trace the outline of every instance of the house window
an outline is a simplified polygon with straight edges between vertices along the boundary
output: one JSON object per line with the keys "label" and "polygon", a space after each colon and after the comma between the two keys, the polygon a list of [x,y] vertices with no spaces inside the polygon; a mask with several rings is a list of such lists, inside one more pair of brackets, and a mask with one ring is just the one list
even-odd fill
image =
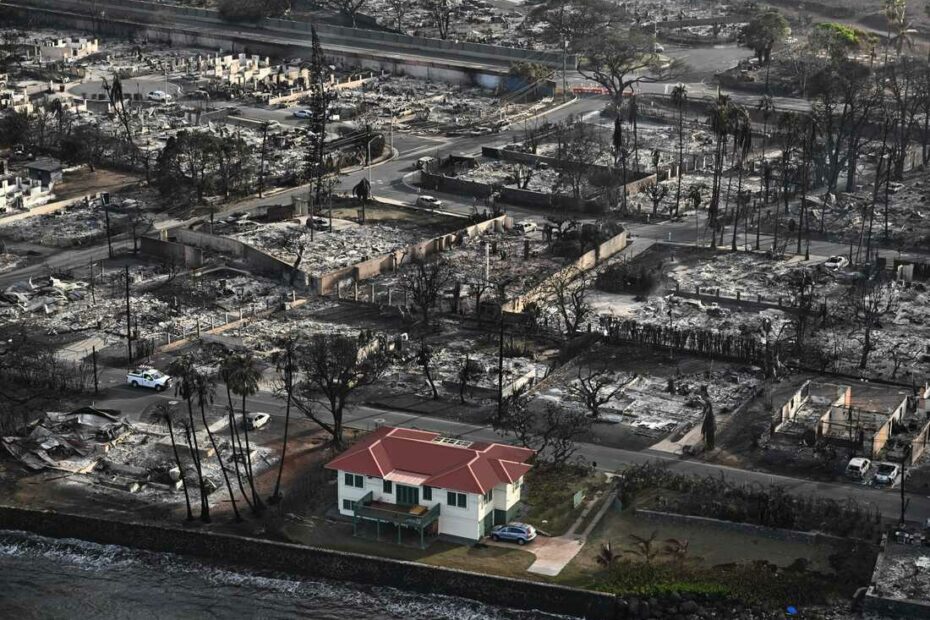
{"label": "house window", "polygon": [[345,473],[344,478],[344,482],[345,486],[360,488],[364,488],[364,480],[363,476],[349,473]]}
{"label": "house window", "polygon": [[493,489],[490,489],[489,491],[484,494],[483,498],[485,503],[488,503],[492,501],[493,495]]}
{"label": "house window", "polygon": [[462,508],[466,508],[466,495],[462,493],[448,492],[447,495],[447,503],[449,506],[453,506]]}
{"label": "house window", "polygon": [[345,510],[349,510],[354,511],[357,503],[354,501],[344,499],[342,503],[344,511]]}
{"label": "house window", "polygon": [[384,480],[383,483],[383,492],[386,494],[392,494],[393,492],[393,486],[392,482],[388,480]]}
{"label": "house window", "polygon": [[428,486],[423,486],[422,491],[423,501],[432,501],[432,488]]}

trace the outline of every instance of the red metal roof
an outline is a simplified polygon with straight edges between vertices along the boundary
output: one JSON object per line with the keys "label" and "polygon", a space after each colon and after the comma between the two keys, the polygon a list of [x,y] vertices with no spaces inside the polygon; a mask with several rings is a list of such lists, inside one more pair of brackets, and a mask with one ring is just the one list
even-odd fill
{"label": "red metal roof", "polygon": [[396,471],[425,476],[424,485],[462,492],[483,494],[498,485],[513,483],[532,468],[526,462],[535,454],[534,450],[504,444],[477,442],[465,446],[452,443],[439,443],[444,439],[441,435],[433,432],[392,427],[381,427],[328,463],[326,468],[382,478]]}

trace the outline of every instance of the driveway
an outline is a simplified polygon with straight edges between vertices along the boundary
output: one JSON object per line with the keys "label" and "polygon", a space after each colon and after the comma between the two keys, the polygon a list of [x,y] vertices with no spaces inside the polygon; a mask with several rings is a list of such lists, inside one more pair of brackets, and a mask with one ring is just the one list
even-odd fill
{"label": "driveway", "polygon": [[[556,537],[547,537],[539,536],[530,543],[519,548],[533,554],[537,559],[526,571],[547,576],[556,576],[578,553],[584,545],[584,540],[566,536]],[[510,548],[514,547],[516,543],[497,542],[487,539],[485,543],[490,546]]]}

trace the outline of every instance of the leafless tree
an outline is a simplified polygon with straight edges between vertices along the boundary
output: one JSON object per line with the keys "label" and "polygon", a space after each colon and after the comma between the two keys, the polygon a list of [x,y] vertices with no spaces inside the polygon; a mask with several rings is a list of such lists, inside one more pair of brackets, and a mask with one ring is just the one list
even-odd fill
{"label": "leafless tree", "polygon": [[873,338],[875,329],[880,328],[883,317],[896,310],[899,304],[898,294],[894,284],[881,274],[876,274],[859,281],[853,286],[848,297],[853,316],[860,328],[860,333],[856,337],[862,347],[858,368],[863,369],[867,367],[869,355],[874,348]]}
{"label": "leafless tree", "polygon": [[431,390],[433,399],[438,401],[439,395],[432,376],[431,367],[433,356],[432,348],[424,341],[421,341],[420,346],[417,352],[417,364],[422,368],[424,375]]}
{"label": "leafless tree", "polygon": [[352,22],[352,28],[357,27],[357,16],[365,7],[369,0],[321,0],[320,3],[347,16]]}
{"label": "leafless tree", "polygon": [[583,404],[592,418],[597,419],[600,414],[600,408],[610,402],[623,388],[629,379],[619,380],[608,370],[604,368],[596,369],[589,368],[585,369],[579,367],[576,379],[567,385],[567,392]]}
{"label": "leafless tree", "polygon": [[[331,435],[335,448],[343,448],[343,413],[349,398],[357,389],[374,384],[380,378],[388,363],[385,345],[379,342],[368,342],[342,335],[316,334],[302,342],[297,351],[297,357],[300,375],[293,394],[293,403],[296,408]],[[323,404],[331,419],[324,418],[314,405]]]}
{"label": "leafless tree", "polygon": [[414,6],[416,0],[387,0],[387,4],[390,10],[394,23],[394,29],[403,34],[405,33],[405,21],[409,12]]}
{"label": "leafless tree", "polygon": [[594,420],[584,412],[547,403],[542,412],[531,411],[525,399],[520,395],[507,399],[504,416],[500,422],[495,422],[495,429],[513,438],[519,445],[536,450],[538,463],[554,468],[562,468],[577,455],[578,443],[590,430]]}
{"label": "leafless tree", "polygon": [[591,276],[576,267],[569,267],[555,274],[548,279],[543,287],[542,293],[545,297],[553,302],[564,323],[567,335],[575,335],[591,313],[591,307],[587,298],[588,290],[591,284]]}
{"label": "leafless tree", "polygon": [[451,32],[451,28],[454,22],[453,17],[462,6],[462,0],[422,0],[422,6],[427,12],[441,39],[447,39]]}
{"label": "leafless tree", "polygon": [[401,284],[413,303],[421,312],[423,319],[424,325],[429,325],[431,309],[435,307],[444,289],[449,286],[453,278],[453,271],[451,265],[444,257],[432,258],[418,258],[411,260],[411,266],[406,269],[403,275]]}

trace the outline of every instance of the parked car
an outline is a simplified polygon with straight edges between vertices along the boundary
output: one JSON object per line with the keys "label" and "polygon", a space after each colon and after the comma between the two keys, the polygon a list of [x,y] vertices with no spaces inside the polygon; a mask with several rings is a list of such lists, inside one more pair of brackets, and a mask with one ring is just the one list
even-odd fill
{"label": "parked car", "polygon": [[153,368],[141,367],[127,372],[127,383],[133,387],[143,387],[162,391],[171,385],[171,377]]}
{"label": "parked car", "polygon": [[537,534],[536,529],[530,525],[516,522],[504,525],[498,525],[492,528],[491,537],[493,541],[515,541],[520,545],[524,545],[536,538]]}
{"label": "parked car", "polygon": [[428,156],[425,156],[418,159],[416,163],[415,168],[418,170],[430,171],[434,166],[437,162],[436,158]]}
{"label": "parked car", "polygon": [[265,426],[270,420],[270,415],[262,412],[251,412],[246,415],[246,418],[249,430],[257,430]]}
{"label": "parked car", "polygon": [[324,218],[320,217],[314,217],[306,219],[306,227],[318,231],[325,231],[329,229],[329,225],[328,221]]}
{"label": "parked car", "polygon": [[823,265],[826,268],[833,271],[837,271],[844,268],[849,265],[849,260],[843,256],[833,256],[826,260]]}
{"label": "parked car", "polygon": [[416,206],[419,207],[431,209],[437,209],[442,206],[442,202],[436,198],[432,196],[428,195],[422,195],[418,197],[416,202]]}
{"label": "parked car", "polygon": [[310,119],[312,116],[312,111],[309,109],[298,109],[293,112],[293,117],[300,119]]}
{"label": "parked car", "polygon": [[872,482],[876,486],[893,486],[900,475],[900,467],[894,463],[883,462],[878,464],[877,470]]}
{"label": "parked car", "polygon": [[524,220],[514,224],[513,230],[520,234],[527,235],[539,229],[536,223],[528,220]]}
{"label": "parked car", "polygon": [[164,91],[160,90],[155,90],[147,93],[147,99],[151,101],[163,103],[169,102],[173,99],[172,95],[171,95]]}
{"label": "parked car", "polygon": [[661,53],[665,52],[665,50],[664,46],[658,43],[654,43],[654,52],[657,53]]}
{"label": "parked car", "polygon": [[850,460],[845,471],[845,475],[850,478],[858,480],[863,480],[867,474],[871,466],[871,461],[868,459],[860,457],[855,457]]}

